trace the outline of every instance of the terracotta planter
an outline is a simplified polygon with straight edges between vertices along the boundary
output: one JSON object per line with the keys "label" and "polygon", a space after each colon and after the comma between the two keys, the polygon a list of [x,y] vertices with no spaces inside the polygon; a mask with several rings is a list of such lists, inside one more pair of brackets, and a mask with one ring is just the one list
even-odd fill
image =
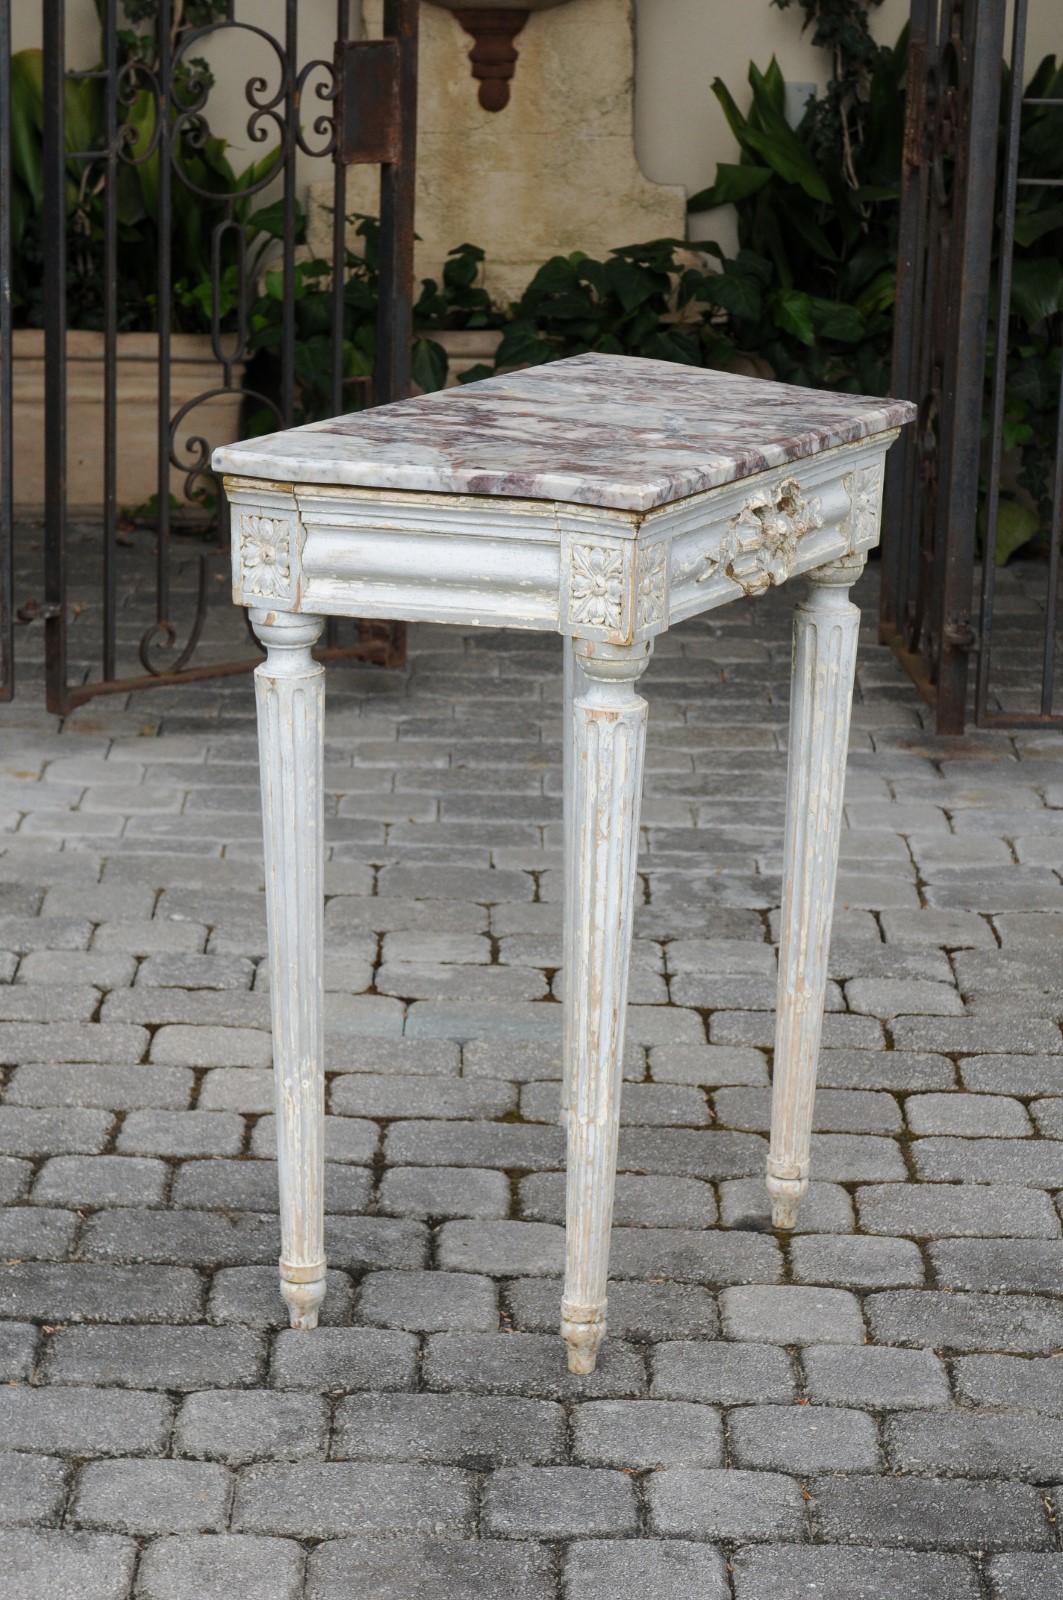
{"label": "terracotta planter", "polygon": [[[156,443],[158,392],[158,340],[153,333],[124,333],[117,338],[117,496],[119,507],[138,507],[157,492]],[[67,336],[68,506],[74,515],[99,515],[103,503],[104,377],[102,332],[70,331]],[[39,515],[44,503],[44,336],[41,330],[17,330],[13,339],[14,483],[16,510],[23,515]],[[171,417],[187,402],[223,387],[223,368],[215,359],[206,335],[173,335],[171,349]],[[177,439],[179,457],[192,460],[185,443],[192,436],[203,436],[211,447],[240,437],[241,391],[238,387],[195,405],[182,420]],[[186,501],[185,470],[172,469],[169,492],[182,504]],[[232,368],[235,384],[242,382],[243,366]]]}

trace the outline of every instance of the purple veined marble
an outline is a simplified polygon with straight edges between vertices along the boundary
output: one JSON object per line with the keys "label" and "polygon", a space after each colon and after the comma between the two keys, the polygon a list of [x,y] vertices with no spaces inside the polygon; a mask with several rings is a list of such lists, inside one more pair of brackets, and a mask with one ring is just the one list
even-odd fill
{"label": "purple veined marble", "polygon": [[633,357],[587,354],[219,448],[212,457],[218,473],[279,481],[483,496],[506,496],[644,512],[751,475],[898,428],[916,414],[910,402],[808,389],[706,369]]}

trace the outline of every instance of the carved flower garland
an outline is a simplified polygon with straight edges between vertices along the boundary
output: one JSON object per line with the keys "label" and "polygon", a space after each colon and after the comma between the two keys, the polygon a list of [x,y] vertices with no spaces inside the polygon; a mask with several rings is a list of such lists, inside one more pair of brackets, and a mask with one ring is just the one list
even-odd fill
{"label": "carved flower garland", "polygon": [[[821,504],[819,497],[805,498],[797,479],[790,478],[771,490],[759,490],[750,496],[729,523],[716,555],[707,559],[706,569],[696,581],[703,582],[720,571],[733,580],[750,597],[760,594],[773,585],[780,585],[790,577],[796,558],[799,539],[823,523]],[[752,562],[752,569],[736,572],[735,563],[747,544]],[[743,537],[743,529],[749,530],[750,537]]]}
{"label": "carved flower garland", "polygon": [[600,546],[573,545],[571,555],[570,617],[572,622],[613,629],[621,626],[623,599],[624,561],[621,551]]}
{"label": "carved flower garland", "polygon": [[264,598],[276,598],[287,594],[290,587],[290,525],[286,519],[277,519],[258,514],[246,513],[241,517],[240,536],[240,551],[245,593]]}

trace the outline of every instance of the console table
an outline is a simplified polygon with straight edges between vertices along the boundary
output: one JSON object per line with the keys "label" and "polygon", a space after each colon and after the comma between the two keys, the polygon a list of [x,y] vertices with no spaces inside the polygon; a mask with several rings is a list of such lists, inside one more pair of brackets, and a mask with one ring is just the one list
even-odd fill
{"label": "console table", "polygon": [[591,1373],[605,1329],[607,1276],[647,708],[636,689],[658,636],[675,623],[804,575],[809,588],[796,607],[776,1042],[767,1182],[775,1227],[792,1229],[809,1176],[810,1135],[834,892],[859,614],[847,595],[879,533],[884,453],[914,410],[907,402],[819,392],[653,360],[589,354],[219,449],[212,458],[232,505],[234,593],[268,655],[256,670],[279,1154],[282,1289],[294,1327],[314,1328],[325,1287],[323,1179],[323,667],[312,655],[326,617],[386,618],[552,631],[565,637],[565,865],[562,1119],[567,1128],[567,1244],[561,1327],[571,1371]]}

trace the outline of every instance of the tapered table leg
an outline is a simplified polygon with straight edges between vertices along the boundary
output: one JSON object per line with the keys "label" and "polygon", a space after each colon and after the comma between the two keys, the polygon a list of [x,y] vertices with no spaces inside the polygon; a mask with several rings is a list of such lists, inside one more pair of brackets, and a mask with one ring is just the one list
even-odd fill
{"label": "tapered table leg", "polygon": [[566,1046],[570,1053],[570,1081],[567,1106],[566,1270],[561,1313],[561,1333],[568,1346],[568,1368],[575,1373],[592,1373],[606,1325],[608,1258],[614,1188],[628,973],[636,879],[639,821],[647,708],[634,686],[649,661],[649,645],[622,648],[575,642],[576,692],[572,702],[572,740],[570,822],[573,840],[565,858],[571,865],[571,893],[566,893],[568,968],[565,975]]}
{"label": "tapered table leg", "polygon": [[812,1119],[835,890],[850,716],[860,616],[847,591],[863,569],[864,556],[850,556],[811,572],[808,596],[795,609],[778,991],[770,1144],[766,1175],[775,1227],[794,1228],[800,1200],[808,1185]]}
{"label": "tapered table leg", "polygon": [[255,672],[264,835],[266,900],[270,969],[281,1232],[280,1284],[293,1328],[314,1329],[325,1291],[324,1212],[323,886],[323,769],[324,669],[310,653],[323,628],[323,618],[252,610],[252,626],[269,654]]}
{"label": "tapered table leg", "polygon": [[[563,640],[563,892],[564,899],[562,969],[564,983],[568,985],[573,968],[573,952],[574,902],[576,878],[573,850],[576,834],[573,824],[573,801],[575,781],[573,704],[577,693],[582,687],[582,674],[575,653],[575,640],[566,636]],[[573,1046],[568,1034],[572,1007],[566,1003],[563,1008],[562,1053],[562,1076],[560,1102],[560,1122],[565,1125],[572,1093],[573,1071]]]}

